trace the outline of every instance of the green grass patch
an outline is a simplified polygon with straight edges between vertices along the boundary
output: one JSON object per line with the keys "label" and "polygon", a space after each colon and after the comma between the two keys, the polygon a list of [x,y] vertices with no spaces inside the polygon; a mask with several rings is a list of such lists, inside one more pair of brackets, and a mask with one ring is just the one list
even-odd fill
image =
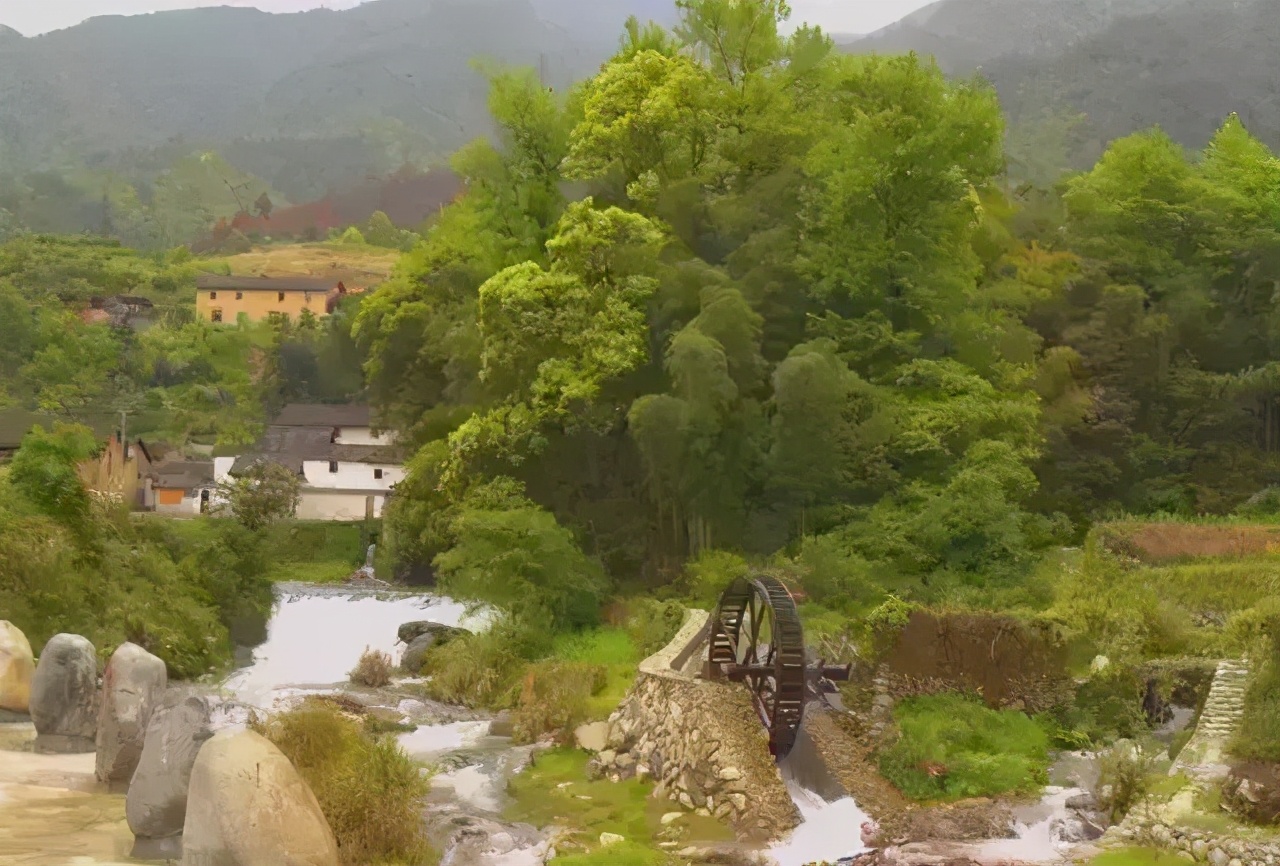
{"label": "green grass patch", "polygon": [[[589,781],[586,775],[587,754],[577,749],[560,748],[538,754],[531,768],[511,778],[508,786],[512,801],[505,814],[506,819],[542,827],[554,826],[566,828],[578,850],[562,850],[555,863],[582,866],[663,866],[671,860],[655,843],[680,832],[682,843],[729,841],[734,837],[730,827],[714,819],[688,815],[666,828],[659,822],[664,813],[684,810],[669,800],[651,797],[652,786],[635,778],[616,783],[605,780]],[[627,843],[604,847],[598,845],[601,833],[621,834]]]}
{"label": "green grass patch", "polygon": [[1089,866],[1185,866],[1187,861],[1174,854],[1156,849],[1132,847],[1108,852],[1100,855],[1089,862]]}
{"label": "green grass patch", "polygon": [[894,712],[899,734],[897,740],[879,755],[880,771],[907,796],[921,802],[946,801],[1014,793],[1033,793],[1046,783],[1050,738],[1046,730],[1022,712],[992,710],[975,698],[952,694],[912,698],[900,703]]}
{"label": "green grass patch", "polygon": [[604,682],[600,689],[588,697],[585,707],[586,720],[604,719],[619,705],[634,682],[638,665],[641,660],[639,650],[629,632],[619,628],[607,627],[584,632],[559,636],[553,646],[551,657],[556,660],[602,666],[604,670]]}

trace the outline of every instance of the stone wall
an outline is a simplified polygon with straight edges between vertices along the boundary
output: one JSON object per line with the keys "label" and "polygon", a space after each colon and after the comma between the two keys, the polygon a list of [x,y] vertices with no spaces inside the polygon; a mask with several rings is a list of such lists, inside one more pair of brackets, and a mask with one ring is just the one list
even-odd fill
{"label": "stone wall", "polygon": [[666,796],[689,809],[726,819],[744,841],[778,839],[799,824],[800,817],[769,751],[767,734],[756,713],[748,692],[740,686],[697,679],[708,614],[704,611],[689,611],[681,629],[669,645],[641,664],[635,685],[608,723],[607,746],[596,758],[602,772],[619,778],[632,775],[653,777],[656,796]]}
{"label": "stone wall", "polygon": [[1012,708],[1036,713],[1071,701],[1074,686],[1066,671],[1066,650],[1047,632],[1011,617],[995,614],[937,614],[916,610],[885,657],[877,674],[876,691],[893,699],[954,691],[980,694],[992,708]]}
{"label": "stone wall", "polygon": [[1144,817],[1131,816],[1109,834],[1131,842],[1178,852],[1199,863],[1209,863],[1215,866],[1255,866],[1280,864],[1280,842],[1265,842],[1226,837],[1204,830],[1172,826]]}

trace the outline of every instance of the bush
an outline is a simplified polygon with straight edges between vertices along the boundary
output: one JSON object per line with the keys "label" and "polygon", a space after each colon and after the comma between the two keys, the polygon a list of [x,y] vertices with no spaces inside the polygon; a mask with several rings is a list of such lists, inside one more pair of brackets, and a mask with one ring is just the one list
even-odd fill
{"label": "bush", "polygon": [[1243,717],[1230,751],[1239,759],[1268,762],[1280,762],[1280,634],[1273,630],[1270,656],[1258,660],[1260,665],[1246,691]]}
{"label": "bush", "polygon": [[358,685],[375,688],[386,686],[390,682],[393,669],[393,662],[390,655],[383,652],[372,650],[366,647],[357,665],[349,674],[351,682]]}
{"label": "bush", "polygon": [[1100,806],[1109,816],[1113,823],[1120,821],[1136,803],[1146,795],[1154,767],[1154,759],[1131,741],[1121,740],[1100,755],[1098,760],[1099,774],[1097,797]]}
{"label": "bush", "polygon": [[686,564],[684,572],[685,593],[688,600],[698,607],[714,608],[727,587],[736,579],[747,575],[749,570],[748,562],[740,556],[732,552],[713,550],[704,550],[693,560]]}
{"label": "bush", "polygon": [[1009,710],[999,711],[990,709],[975,698],[952,694],[912,698],[902,702],[895,710],[899,738],[879,756],[880,771],[907,796],[918,801],[956,800],[971,797],[1033,792],[1045,783],[1048,764],[1049,737],[1045,730],[1024,714]]}
{"label": "bush", "polygon": [[549,512],[530,503],[508,507],[476,507],[464,509],[454,523],[455,546],[436,557],[442,588],[453,597],[487,603],[532,627],[563,631],[595,625],[599,620],[599,606],[607,582],[599,563],[585,555],[578,547],[571,533]]}
{"label": "bush", "polygon": [[514,728],[514,740],[530,744],[551,733],[562,745],[571,742],[574,729],[590,718],[590,699],[606,688],[609,670],[602,664],[552,659],[533,664],[526,670],[512,719]]}
{"label": "bush", "polygon": [[442,645],[434,646],[427,653],[423,669],[431,677],[425,688],[429,696],[443,702],[490,709],[510,708],[515,698],[515,690],[528,660],[531,638],[508,622],[502,622],[479,634],[462,635]]}
{"label": "bush", "polygon": [[680,629],[685,617],[685,607],[678,602],[670,601],[665,602],[644,598],[632,603],[626,623],[626,628],[640,660],[646,658],[666,646]]}
{"label": "bush", "polygon": [[274,743],[290,759],[311,788],[337,840],[343,862],[354,864],[397,862],[418,863],[432,861],[432,855],[421,833],[421,814],[430,783],[427,776],[392,739],[367,737],[359,724],[320,702],[309,702],[294,710],[280,714],[257,726],[258,731]]}

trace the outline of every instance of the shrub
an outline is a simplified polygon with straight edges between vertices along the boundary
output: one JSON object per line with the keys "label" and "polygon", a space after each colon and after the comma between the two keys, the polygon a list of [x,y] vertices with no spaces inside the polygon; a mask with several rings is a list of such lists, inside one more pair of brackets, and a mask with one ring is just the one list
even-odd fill
{"label": "shrub", "polygon": [[733,580],[747,575],[749,568],[745,559],[734,553],[716,550],[703,550],[697,558],[686,564],[684,574],[685,591],[688,599],[697,606],[712,608],[717,604],[722,594]]}
{"label": "shrub", "polygon": [[954,800],[971,797],[1030,792],[1044,785],[1048,763],[1049,738],[1047,732],[1022,712],[992,710],[975,698],[953,694],[909,698],[895,709],[898,739],[879,755],[881,772],[907,796],[919,801]]}
{"label": "shrub", "polygon": [[1122,739],[1098,757],[1099,775],[1097,797],[1100,807],[1108,813],[1113,823],[1122,819],[1136,803],[1146,795],[1154,767],[1154,758],[1130,741]]}
{"label": "shrub", "polygon": [[457,598],[485,602],[522,621],[555,631],[571,630],[596,624],[599,620],[599,606],[607,582],[599,563],[581,552],[569,530],[559,524],[553,514],[530,503],[504,507],[473,507],[462,510],[453,527],[456,544],[435,559],[445,591]]}
{"label": "shrub", "polygon": [[421,832],[421,810],[431,782],[425,774],[391,738],[372,738],[363,733],[359,724],[331,707],[317,702],[309,702],[296,709],[276,716],[255,727],[290,759],[314,793],[337,840],[344,863],[422,862],[431,856]]}
{"label": "shrub", "polygon": [[801,583],[807,597],[814,602],[828,606],[846,607],[856,603],[871,603],[878,597],[883,597],[883,591],[877,587],[873,566],[865,559],[847,549],[836,533],[806,540],[798,560],[804,572]]}
{"label": "shrub", "polygon": [[389,654],[366,647],[357,665],[350,673],[350,679],[352,683],[368,687],[379,688],[389,684],[393,667],[392,659]]}
{"label": "shrub", "polygon": [[1230,751],[1240,759],[1269,762],[1280,762],[1280,634],[1273,630],[1270,656],[1259,659],[1260,666],[1249,685],[1245,695],[1243,717]]}
{"label": "shrub", "polygon": [[662,602],[648,598],[635,600],[632,604],[626,623],[626,628],[640,660],[645,658],[661,649],[668,644],[679,630],[684,621],[685,609],[681,603],[672,601]]}
{"label": "shrub", "polygon": [[569,743],[575,728],[590,718],[590,699],[605,688],[608,682],[608,669],[602,664],[552,659],[530,665],[525,673],[513,715],[514,739],[518,742],[532,743],[549,733],[560,743]]}
{"label": "shrub", "polygon": [[462,635],[442,645],[433,646],[426,655],[423,670],[431,676],[425,688],[430,697],[445,702],[492,709],[503,709],[511,706],[519,679],[527,663],[531,639],[509,622],[502,622],[479,634]]}

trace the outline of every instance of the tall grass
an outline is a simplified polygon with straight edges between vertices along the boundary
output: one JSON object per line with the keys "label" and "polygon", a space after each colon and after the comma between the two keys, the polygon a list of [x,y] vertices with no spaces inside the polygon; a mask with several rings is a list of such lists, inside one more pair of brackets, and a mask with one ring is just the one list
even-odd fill
{"label": "tall grass", "polygon": [[416,866],[435,862],[435,856],[422,835],[422,810],[430,785],[429,779],[392,738],[367,736],[358,723],[340,714],[334,707],[310,701],[296,709],[274,716],[256,727],[288,757],[311,788],[337,840],[342,860],[349,866],[371,866],[375,864],[402,864]]}

